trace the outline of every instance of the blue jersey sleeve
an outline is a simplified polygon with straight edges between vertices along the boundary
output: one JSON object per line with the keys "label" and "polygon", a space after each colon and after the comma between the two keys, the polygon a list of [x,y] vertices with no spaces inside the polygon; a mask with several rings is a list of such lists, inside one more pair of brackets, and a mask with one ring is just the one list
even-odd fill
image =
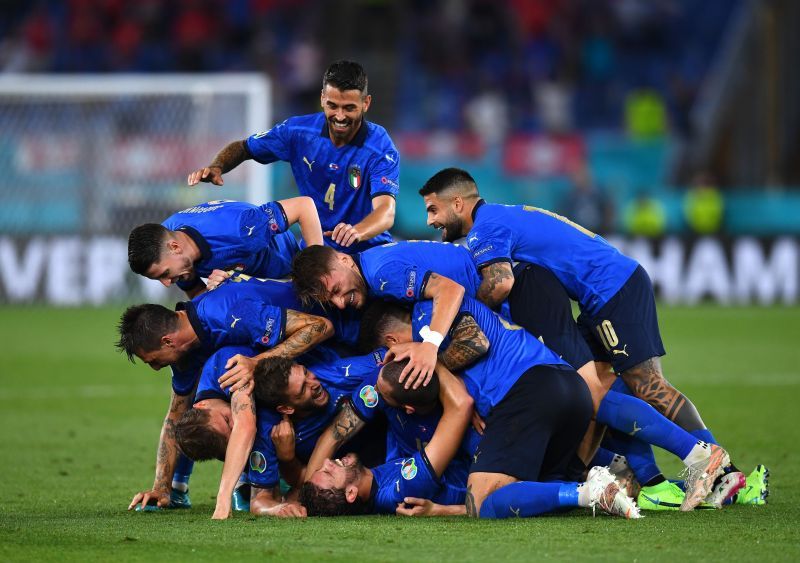
{"label": "blue jersey sleeve", "polygon": [[383,154],[375,161],[375,165],[371,168],[369,182],[370,190],[370,194],[373,198],[380,195],[390,195],[396,198],[399,192],[399,164],[400,158],[398,152],[392,149]]}
{"label": "blue jersey sleeve", "polygon": [[182,369],[175,366],[171,366],[172,375],[171,380],[173,392],[177,395],[184,396],[189,395],[194,389],[198,381],[199,369],[192,368]]}
{"label": "blue jersey sleeve", "polygon": [[432,498],[437,492],[441,485],[441,481],[436,475],[428,459],[423,450],[404,460],[399,465],[399,477],[397,490],[398,502],[402,502],[403,498],[407,497],[426,498]]}
{"label": "blue jersey sleeve", "polygon": [[280,478],[277,455],[273,444],[270,435],[272,424],[264,424],[258,423],[258,431],[253,448],[250,454],[247,469],[247,478],[249,483],[254,486],[261,488],[272,488],[278,484]]}
{"label": "blue jersey sleeve", "polygon": [[504,261],[512,263],[511,252],[511,246],[513,239],[513,233],[508,226],[496,224],[483,224],[479,227],[474,227],[468,234],[466,240],[473,261],[478,271],[491,264]]}
{"label": "blue jersey sleeve", "polygon": [[398,301],[411,303],[425,298],[422,297],[430,272],[421,269],[417,266],[408,262],[398,260],[392,262],[388,262],[377,269],[374,275],[367,282],[377,297],[393,299]]}
{"label": "blue jersey sleeve", "polygon": [[384,403],[375,387],[378,376],[377,371],[375,373],[364,378],[360,386],[354,390],[350,398],[350,403],[352,408],[361,419],[368,423],[374,420],[378,412],[383,409]]}
{"label": "blue jersey sleeve", "polygon": [[250,298],[237,300],[229,309],[228,315],[222,323],[217,319],[218,326],[211,327],[214,333],[214,340],[218,346],[238,344],[252,346],[258,349],[274,347],[283,340],[286,321],[286,311],[282,308],[267,304],[262,301]]}
{"label": "blue jersey sleeve", "polygon": [[279,160],[284,161],[290,160],[291,152],[291,132],[287,120],[267,131],[254,134],[245,140],[245,146],[253,159],[262,164],[268,164]]}
{"label": "blue jersey sleeve", "polygon": [[228,360],[236,354],[241,353],[248,355],[252,354],[252,350],[246,347],[237,346],[233,347],[224,347],[215,352],[206,362],[203,367],[199,380],[195,396],[195,402],[212,398],[217,398],[225,400],[229,400],[230,394],[230,390],[223,390],[218,381],[219,377],[226,371],[225,366]]}

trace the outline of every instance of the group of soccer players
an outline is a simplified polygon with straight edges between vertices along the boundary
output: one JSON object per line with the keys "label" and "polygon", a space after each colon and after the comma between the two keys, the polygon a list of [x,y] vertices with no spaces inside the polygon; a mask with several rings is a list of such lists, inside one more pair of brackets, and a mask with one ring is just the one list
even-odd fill
{"label": "group of soccer players", "polygon": [[[171,310],[155,303],[128,307],[120,320],[118,348],[156,369],[172,369],[172,399],[161,430],[153,488],[135,495],[128,509],[154,510],[189,507],[188,485],[194,461],[217,459],[224,461],[213,518],[225,519],[235,510],[282,517],[379,513],[414,515],[467,515],[485,518],[530,517],[571,507],[597,508],[624,518],[640,518],[640,509],[663,510],[718,508],[729,502],[763,504],[768,493],[766,468],[759,466],[746,478],[704,424],[695,406],[663,377],[659,357],[663,355],[651,282],[643,268],[595,234],[543,208],[487,204],[467,171],[449,167],[435,174],[420,190],[430,225],[441,230],[443,242],[393,241],[391,234],[399,185],[399,155],[385,130],[363,118],[371,103],[365,71],[354,61],[336,61],[325,71],[320,113],[290,118],[268,131],[225,146],[209,165],[188,175],[189,186],[202,181],[222,186],[224,174],[246,160],[290,162],[301,196],[258,206],[229,200],[205,202],[131,231],[128,260],[134,272],[183,289],[189,298]],[[683,482],[667,481],[655,463],[652,444],[677,455],[687,467]],[[574,320],[570,300],[577,301],[581,316]],[[297,223],[302,241],[288,229]]]}

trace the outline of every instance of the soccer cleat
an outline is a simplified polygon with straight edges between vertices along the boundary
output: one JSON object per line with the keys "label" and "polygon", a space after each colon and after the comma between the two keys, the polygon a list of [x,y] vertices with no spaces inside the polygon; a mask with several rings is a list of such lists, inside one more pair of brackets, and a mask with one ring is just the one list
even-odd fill
{"label": "soccer cleat", "polygon": [[636,498],[639,494],[642,488],[635,476],[634,472],[629,468],[627,468],[617,472],[611,471],[623,491],[632,498]]}
{"label": "soccer cleat", "polygon": [[739,471],[732,471],[722,475],[716,482],[710,494],[706,497],[705,502],[716,508],[720,508],[740,490],[746,485],[746,479],[743,473]]}
{"label": "soccer cleat", "polygon": [[717,477],[723,473],[723,468],[730,463],[729,455],[723,448],[717,445],[711,444],[709,448],[709,457],[687,466],[681,475],[684,475],[685,497],[680,509],[682,511],[690,511],[703,501],[709,494]]}
{"label": "soccer cleat", "polygon": [[232,510],[240,512],[249,512],[250,508],[250,503],[251,487],[248,485],[241,485],[235,489],[232,495]]}
{"label": "soccer cleat", "polygon": [[170,502],[168,506],[169,509],[190,509],[192,505],[188,492],[188,488],[186,491],[180,491],[172,488],[170,495]]}
{"label": "soccer cleat", "polygon": [[766,505],[769,494],[769,485],[768,481],[769,475],[769,470],[765,466],[760,464],[746,477],[746,484],[735,496],[733,502],[736,504],[759,505]]}
{"label": "soccer cleat", "polygon": [[642,488],[637,498],[637,504],[641,510],[666,511],[677,511],[683,503],[685,496],[684,491],[674,483],[667,481],[651,486]]}
{"label": "soccer cleat", "polygon": [[594,515],[598,506],[605,512],[611,515],[618,516],[628,519],[636,519],[642,517],[633,499],[627,496],[607,467],[595,466],[588,473],[586,485],[589,489],[589,505],[592,509]]}

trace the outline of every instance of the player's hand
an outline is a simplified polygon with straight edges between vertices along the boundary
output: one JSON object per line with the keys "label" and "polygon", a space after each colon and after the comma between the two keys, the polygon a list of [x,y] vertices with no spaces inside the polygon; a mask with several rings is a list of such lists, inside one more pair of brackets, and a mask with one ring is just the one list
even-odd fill
{"label": "player's hand", "polygon": [[229,278],[230,278],[231,274],[225,271],[217,269],[214,269],[208,277],[206,287],[208,291],[210,291],[218,287],[222,283]]}
{"label": "player's hand", "polygon": [[407,389],[411,388],[416,389],[429,383],[433,373],[437,360],[438,347],[428,342],[409,342],[396,344],[389,349],[384,359],[384,363],[391,361],[398,361],[408,358],[410,361],[401,374],[398,380]]}
{"label": "player's hand", "polygon": [[473,410],[472,419],[472,426],[481,437],[484,433],[485,427],[486,425],[484,421],[478,413],[477,410]]}
{"label": "player's hand", "polygon": [[398,504],[396,510],[396,514],[406,516],[415,517],[436,516],[436,507],[437,505],[430,500],[412,497],[405,497],[403,502]]}
{"label": "player's hand", "polygon": [[223,520],[228,519],[231,515],[231,510],[229,502],[227,505],[221,506],[217,506],[212,516],[212,520]]}
{"label": "player's hand", "polygon": [[147,491],[137,493],[133,498],[127,510],[132,510],[139,504],[143,510],[152,499],[157,499],[157,506],[161,508],[167,508],[170,503],[170,489],[152,489]]}
{"label": "player's hand", "polygon": [[344,223],[340,223],[331,231],[324,231],[323,236],[328,237],[341,246],[348,247],[360,241],[361,239],[361,233],[352,225]]}
{"label": "player's hand", "polygon": [[220,167],[204,167],[189,174],[187,180],[188,186],[194,186],[201,182],[208,182],[221,187],[224,183],[222,176],[222,171]]}
{"label": "player's hand", "polygon": [[231,392],[242,391],[248,392],[252,390],[253,374],[257,361],[241,354],[237,354],[228,360],[225,367],[227,371],[217,380],[223,390],[229,387]]}
{"label": "player's hand", "polygon": [[307,511],[305,507],[298,503],[294,502],[285,502],[272,507],[269,511],[269,515],[277,517],[286,518],[298,517],[303,518],[307,517]]}
{"label": "player's hand", "polygon": [[295,433],[293,425],[288,415],[284,414],[281,422],[274,426],[271,431],[271,437],[272,441],[275,446],[278,459],[283,462],[289,462],[293,460],[295,456]]}

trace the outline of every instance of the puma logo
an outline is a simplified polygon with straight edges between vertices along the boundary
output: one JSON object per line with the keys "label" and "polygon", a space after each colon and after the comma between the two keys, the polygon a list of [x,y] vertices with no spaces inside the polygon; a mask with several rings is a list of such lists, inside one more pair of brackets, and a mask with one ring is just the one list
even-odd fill
{"label": "puma logo", "polygon": [[424,317],[426,313],[423,311],[417,318],[418,321],[421,321]]}
{"label": "puma logo", "polygon": [[346,378],[350,376],[349,371],[352,364],[346,366],[344,366],[345,372],[345,376]]}
{"label": "puma logo", "polygon": [[637,432],[642,430],[642,428],[638,427],[637,423],[635,420],[633,423],[633,428],[632,432],[629,433],[630,436],[634,436]]}
{"label": "puma logo", "polygon": [[247,236],[248,236],[252,235],[253,229],[254,231],[255,226],[250,227],[246,226],[245,225],[246,230],[247,228],[248,230]]}
{"label": "puma logo", "polygon": [[306,156],[303,157],[303,162],[308,166],[310,173],[312,170],[312,166],[315,161],[313,161],[309,162]]}
{"label": "puma logo", "polygon": [[627,346],[627,344],[625,344],[622,350],[615,350],[617,349],[612,350],[613,355],[618,355],[622,354],[626,356],[626,357],[630,357],[626,350]]}
{"label": "puma logo", "polygon": [[478,238],[475,234],[467,239],[467,243],[469,244],[473,242],[478,240]]}
{"label": "puma logo", "polygon": [[473,463],[477,463],[478,458],[480,454],[480,450],[477,450],[473,456]]}
{"label": "puma logo", "polygon": [[516,511],[513,507],[509,506],[509,508],[510,512],[516,516],[518,519],[520,516],[520,512],[521,508],[517,508]]}
{"label": "puma logo", "polygon": [[385,281],[381,279],[380,282],[381,282],[379,290],[382,291],[383,291],[385,286],[388,282],[388,281],[389,280]]}
{"label": "puma logo", "polygon": [[232,315],[233,321],[230,326],[230,328],[234,328],[237,322],[241,320],[241,318],[238,318]]}

